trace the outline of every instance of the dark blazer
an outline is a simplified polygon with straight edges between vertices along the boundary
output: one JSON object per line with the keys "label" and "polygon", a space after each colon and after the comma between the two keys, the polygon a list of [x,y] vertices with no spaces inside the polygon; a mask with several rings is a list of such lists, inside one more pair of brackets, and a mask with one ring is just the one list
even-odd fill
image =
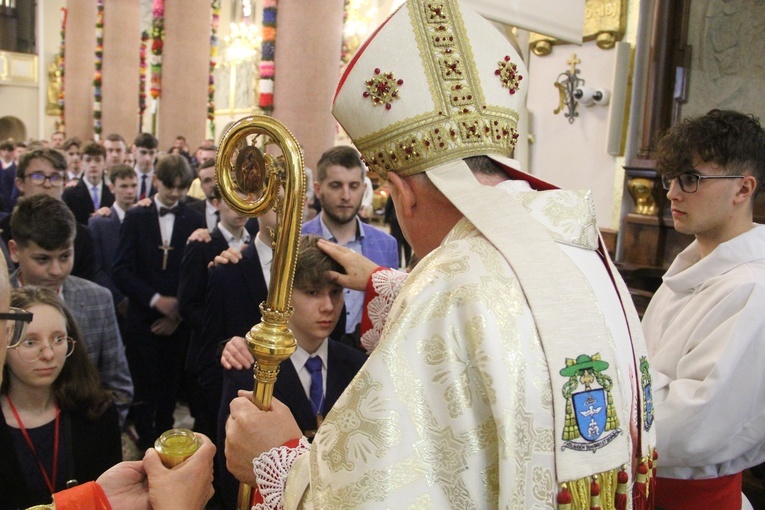
{"label": "dark blazer", "polygon": [[88,227],[93,238],[95,262],[94,275],[94,281],[110,290],[112,294],[115,305],[119,304],[125,297],[115,284],[112,277],[112,267],[114,263],[120,238],[121,222],[112,205],[110,216],[92,216],[88,222]]}
{"label": "dark blazer", "polygon": [[201,348],[197,363],[197,370],[202,380],[221,380],[222,372],[216,353],[221,342],[234,336],[244,336],[261,318],[259,304],[266,300],[268,291],[254,242],[242,251],[242,259],[236,264],[217,265],[210,269],[208,276],[207,293],[204,310],[204,321],[201,338]]}
{"label": "dark blazer", "polygon": [[[88,187],[89,185],[84,179],[79,181],[76,185],[65,189],[62,195],[62,199],[72,211],[77,222],[88,226],[89,219],[95,210],[91,193]],[[100,207],[111,207],[114,202],[114,196],[104,181],[102,187]]]}
{"label": "dark blazer", "polygon": [[[192,201],[185,204],[190,208],[204,215],[206,208],[206,200],[196,199]],[[193,197],[186,197],[189,198],[195,198]]]}
{"label": "dark blazer", "polygon": [[[62,412],[61,429],[61,441],[58,472],[60,481],[76,479],[80,484],[97,479],[102,473],[122,460],[121,436],[115,409],[111,405],[97,421],[91,421],[77,413]],[[10,430],[2,413],[0,413],[0,492],[0,510],[14,510],[35,505],[50,503],[50,494],[36,494],[28,488]],[[71,438],[71,444],[66,445],[67,429]],[[67,488],[62,484],[56,486],[57,491]],[[40,469],[35,464],[32,469]]]}
{"label": "dark blazer", "polygon": [[166,270],[162,269],[163,252],[159,248],[162,244],[156,204],[153,200],[149,207],[135,207],[127,211],[121,227],[121,236],[112,270],[113,279],[118,288],[129,298],[128,315],[128,323],[139,322],[135,325],[139,329],[148,330],[153,322],[161,317],[160,313],[150,307],[150,301],[156,292],[164,296],[177,296],[181,261],[187,240],[191,233],[198,228],[204,228],[204,220],[202,216],[181,204],[175,217]]}
{"label": "dark blazer", "polygon": [[[201,213],[206,220],[206,200],[201,200],[193,199],[193,202],[189,201],[185,204],[190,208],[195,210]],[[245,228],[253,239],[259,230],[259,225],[256,218],[249,218],[245,225]],[[187,200],[191,199],[193,197],[187,197]]]}
{"label": "dark blazer", "polygon": [[[367,356],[357,349],[352,348],[330,338],[329,340],[326,394],[321,414],[326,415],[366,360]],[[289,407],[299,426],[302,431],[315,430],[317,426],[316,418],[312,410],[311,404],[302,387],[293,363],[288,359],[280,364],[280,370],[274,389],[274,396]],[[253,378],[250,370],[249,385],[248,390],[252,390]]]}
{"label": "dark blazer", "polygon": [[15,181],[17,172],[17,166],[15,162],[6,168],[0,171],[0,195],[2,198],[2,211],[10,213],[12,210],[18,197],[18,190],[15,185]]}
{"label": "dark blazer", "polygon": [[[92,281],[94,280],[94,269],[95,263],[93,239],[89,229],[84,225],[77,223],[75,238],[73,243],[75,255],[74,262],[71,274],[72,275]],[[12,215],[8,215],[0,219],[0,235],[7,244],[13,238],[11,228],[10,221]],[[14,270],[10,266],[9,270]]]}
{"label": "dark blazer", "polygon": [[[367,359],[366,355],[360,351],[330,338],[328,350],[326,391],[324,405],[322,411],[325,416],[332,407]],[[224,451],[225,439],[225,421],[228,415],[228,406],[240,389],[253,390],[253,371],[249,370],[240,370],[224,371],[224,381],[218,430],[218,447],[217,460],[221,469],[221,490],[224,503],[235,504],[239,482],[225,468],[225,454],[219,454]],[[280,370],[274,388],[273,396],[289,407],[301,431],[315,431],[317,427],[316,418],[291,360],[287,359],[280,364]]]}
{"label": "dark blazer", "polygon": [[228,244],[220,230],[216,227],[211,233],[211,240],[207,242],[192,241],[187,244],[185,249],[180,268],[180,277],[178,289],[178,300],[180,317],[191,327],[192,331],[187,358],[187,370],[196,374],[197,360],[202,347],[202,331],[205,321],[205,300],[207,291],[208,269],[208,264],[216,256],[228,248]]}
{"label": "dark blazer", "polygon": [[[224,372],[219,363],[218,347],[222,341],[236,335],[243,336],[261,319],[259,304],[266,299],[268,291],[254,241],[242,251],[242,258],[237,264],[217,265],[210,269],[208,276],[207,294],[205,304],[204,324],[200,339],[199,350],[196,360],[189,360],[191,371],[197,373],[197,380],[201,388],[206,389],[206,394],[217,395],[216,402],[208,402],[212,407],[213,416],[217,418],[216,445],[223,445],[225,438],[223,427],[228,411],[229,398],[223,405],[221,399]],[[222,484],[233,489],[227,491],[228,501],[224,508],[236,508],[237,481],[226,471],[224,451],[219,447],[216,456],[216,473]],[[223,407],[226,411],[222,418]],[[246,374],[239,377],[247,378]]]}

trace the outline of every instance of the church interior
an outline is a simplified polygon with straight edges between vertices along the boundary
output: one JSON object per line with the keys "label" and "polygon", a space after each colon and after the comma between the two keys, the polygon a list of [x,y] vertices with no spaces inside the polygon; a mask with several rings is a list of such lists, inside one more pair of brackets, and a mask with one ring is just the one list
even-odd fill
{"label": "church interior", "polygon": [[[130,142],[141,131],[157,136],[161,151],[170,150],[177,136],[183,136],[191,152],[209,139],[217,146],[227,128],[239,118],[257,114],[269,115],[285,124],[300,142],[307,167],[314,168],[322,152],[349,141],[330,113],[337,82],[344,68],[372,30],[402,2],[393,0],[0,0],[0,140],[49,140],[56,130],[83,140],[98,140],[117,132]],[[524,111],[519,112],[519,139],[514,156],[529,173],[565,189],[590,189],[602,238],[629,288],[639,312],[643,312],[670,263],[693,239],[674,230],[669,206],[651,154],[658,136],[683,118],[704,114],[714,108],[738,110],[765,119],[765,60],[765,2],[754,0],[530,0],[516,2],[539,15],[515,18],[502,0],[463,0],[476,6],[512,39],[529,70],[529,90]],[[755,508],[765,491],[758,477],[748,476],[746,491]],[[755,206],[755,222],[765,221],[765,199],[761,195]],[[379,196],[374,209],[382,214],[385,196]]]}

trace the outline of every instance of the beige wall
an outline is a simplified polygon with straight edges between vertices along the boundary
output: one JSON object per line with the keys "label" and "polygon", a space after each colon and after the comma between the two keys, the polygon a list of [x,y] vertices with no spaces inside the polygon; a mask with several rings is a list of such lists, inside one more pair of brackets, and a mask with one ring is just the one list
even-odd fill
{"label": "beige wall", "polygon": [[139,84],[140,16],[140,0],[106,0],[104,6],[104,62],[102,72],[102,98],[107,99],[102,101],[102,139],[114,132],[122,134],[128,143],[134,139],[137,132],[137,119]]}
{"label": "beige wall", "polygon": [[177,135],[184,135],[192,151],[199,146],[206,134],[206,123],[210,49],[210,25],[211,9],[209,0],[165,0],[165,37],[163,61],[162,93],[159,104],[159,123],[157,136],[162,150],[169,148]]}
{"label": "beige wall", "polygon": [[340,56],[343,10],[343,0],[292,0],[279,3],[277,23],[277,42],[275,60],[274,103],[274,117],[284,123],[293,133],[303,149],[306,166],[313,169],[322,153],[334,145],[336,123],[331,114],[331,106],[340,73]]}

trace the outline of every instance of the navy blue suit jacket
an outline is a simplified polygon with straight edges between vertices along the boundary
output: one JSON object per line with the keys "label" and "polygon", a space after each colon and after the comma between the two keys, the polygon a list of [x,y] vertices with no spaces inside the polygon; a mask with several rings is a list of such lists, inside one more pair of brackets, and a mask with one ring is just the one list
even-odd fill
{"label": "navy blue suit jacket", "polygon": [[242,259],[236,264],[217,265],[209,270],[207,284],[207,292],[204,309],[204,322],[201,338],[201,348],[197,363],[197,371],[202,382],[217,380],[219,385],[222,375],[222,369],[219,364],[217,353],[218,347],[221,342],[234,336],[243,336],[256,324],[261,320],[259,305],[266,300],[268,291],[254,241],[242,251]]}
{"label": "navy blue suit jacket", "polygon": [[[328,348],[326,392],[322,412],[325,416],[354,377],[366,360],[366,355],[360,351],[330,338]],[[222,475],[222,484],[221,491],[224,502],[235,503],[239,482],[226,470],[224,450],[225,438],[225,421],[229,413],[228,406],[231,400],[237,396],[238,389],[253,390],[253,374],[252,369],[225,371],[221,408],[218,425],[218,460]],[[317,427],[316,417],[291,360],[287,359],[280,364],[280,370],[274,388],[274,396],[289,408],[302,432],[315,431]]]}
{"label": "navy blue suit jacket", "polygon": [[199,366],[198,360],[203,346],[202,332],[205,322],[205,303],[207,291],[208,271],[208,264],[216,256],[228,248],[228,244],[220,230],[216,227],[211,233],[211,240],[207,242],[194,241],[187,244],[181,263],[181,270],[178,291],[178,302],[180,316],[192,329],[186,363],[186,370],[193,374],[197,373]]}
{"label": "navy blue suit jacket", "polygon": [[177,293],[181,262],[188,237],[196,228],[205,228],[204,217],[181,204],[175,217],[166,270],[162,270],[163,251],[159,248],[162,244],[156,204],[153,200],[149,207],[135,207],[127,211],[121,227],[121,236],[112,271],[115,284],[129,298],[128,319],[129,330],[141,330],[148,332],[152,323],[162,315],[149,305],[155,293],[165,296],[175,297]]}
{"label": "navy blue suit jacket", "polygon": [[17,171],[17,166],[15,162],[4,169],[0,170],[0,194],[2,197],[2,211],[10,213],[12,210],[18,198],[18,190],[16,187],[15,182]]}
{"label": "navy blue suit jacket", "polygon": [[[62,199],[72,211],[77,222],[88,225],[90,217],[95,211],[91,193],[85,180],[79,180],[76,185],[65,189],[62,195]],[[102,183],[102,189],[100,203],[100,207],[111,207],[114,202],[114,196],[105,183]]]}
{"label": "navy blue suit jacket", "polygon": [[121,222],[117,214],[112,206],[110,216],[92,216],[87,223],[93,239],[95,260],[94,275],[94,281],[110,290],[116,307],[125,297],[115,284],[112,277],[112,268],[116,259],[116,254],[120,239]]}

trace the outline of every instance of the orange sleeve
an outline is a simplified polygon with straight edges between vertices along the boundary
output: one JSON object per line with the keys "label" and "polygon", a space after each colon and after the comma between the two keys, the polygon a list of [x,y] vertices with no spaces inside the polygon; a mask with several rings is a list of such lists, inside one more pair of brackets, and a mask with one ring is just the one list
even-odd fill
{"label": "orange sleeve", "polygon": [[89,482],[57,493],[53,495],[54,502],[56,506],[56,510],[111,510],[111,507],[103,490],[96,482]]}

